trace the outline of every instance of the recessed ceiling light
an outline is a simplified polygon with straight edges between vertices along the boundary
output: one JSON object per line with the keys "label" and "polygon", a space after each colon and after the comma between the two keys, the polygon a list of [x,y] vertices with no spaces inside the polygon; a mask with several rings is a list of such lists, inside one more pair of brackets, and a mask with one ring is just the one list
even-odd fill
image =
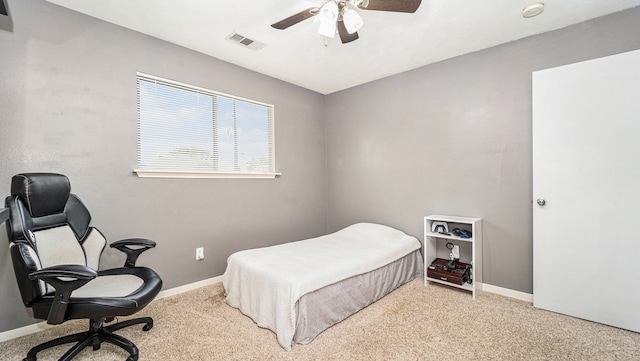
{"label": "recessed ceiling light", "polygon": [[523,8],[522,12],[522,16],[525,18],[529,18],[534,17],[540,14],[544,11],[544,3],[540,2],[535,3],[531,4]]}

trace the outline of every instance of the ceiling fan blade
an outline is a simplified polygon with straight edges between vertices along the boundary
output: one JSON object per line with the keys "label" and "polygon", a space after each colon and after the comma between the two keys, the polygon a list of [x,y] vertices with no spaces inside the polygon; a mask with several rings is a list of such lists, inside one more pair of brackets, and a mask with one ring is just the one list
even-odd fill
{"label": "ceiling fan blade", "polygon": [[359,37],[356,31],[352,34],[349,34],[342,20],[337,22],[337,27],[340,38],[342,43],[345,44],[353,41],[358,39]]}
{"label": "ceiling fan blade", "polygon": [[367,0],[369,1],[364,0],[358,6],[363,9],[370,10],[386,11],[397,12],[414,13],[419,7],[421,3],[421,0]]}
{"label": "ceiling fan blade", "polygon": [[282,20],[271,25],[275,29],[283,30],[302,21],[317,15],[319,11],[319,7],[312,7],[307,9],[306,9],[295,14]]}

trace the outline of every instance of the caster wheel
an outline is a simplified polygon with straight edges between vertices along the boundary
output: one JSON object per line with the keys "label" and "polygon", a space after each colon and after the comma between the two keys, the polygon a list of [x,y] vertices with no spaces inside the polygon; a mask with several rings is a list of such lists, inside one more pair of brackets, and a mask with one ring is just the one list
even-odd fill
{"label": "caster wheel", "polygon": [[36,361],[36,357],[35,356],[33,357],[27,357],[22,360],[24,361]]}
{"label": "caster wheel", "polygon": [[153,328],[153,323],[148,323],[144,325],[142,329],[144,331],[148,331]]}

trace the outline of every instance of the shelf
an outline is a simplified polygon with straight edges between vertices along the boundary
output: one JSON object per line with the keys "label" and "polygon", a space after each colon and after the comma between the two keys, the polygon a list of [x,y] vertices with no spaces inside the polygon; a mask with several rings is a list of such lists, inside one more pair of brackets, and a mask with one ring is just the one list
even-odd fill
{"label": "shelf", "polygon": [[472,223],[477,221],[481,221],[481,218],[467,217],[454,216],[444,215],[431,215],[424,218],[428,220],[441,221],[455,223],[468,223],[466,224]]}
{"label": "shelf", "polygon": [[452,235],[451,236],[439,233],[427,232],[426,231],[425,236],[445,239],[449,239],[458,241],[469,242],[473,242],[473,238],[463,238]]}
{"label": "shelf", "polygon": [[449,286],[456,288],[463,289],[467,291],[473,292],[474,290],[473,284],[465,283],[461,285],[441,280],[436,278],[426,277],[426,281],[433,282]]}
{"label": "shelf", "polygon": [[[432,215],[424,217],[424,240],[423,247],[425,287],[429,281],[472,292],[472,298],[476,300],[476,286],[482,282],[482,219],[478,218],[442,215]],[[427,276],[427,269],[433,259],[438,258],[449,259],[449,250],[444,247],[449,242],[459,247],[460,262],[471,264],[472,280],[472,284],[466,283],[461,285],[440,279]],[[449,232],[454,228],[459,228],[468,230],[472,233],[470,238],[462,238],[453,234],[447,235],[431,231],[433,222],[447,222]]]}

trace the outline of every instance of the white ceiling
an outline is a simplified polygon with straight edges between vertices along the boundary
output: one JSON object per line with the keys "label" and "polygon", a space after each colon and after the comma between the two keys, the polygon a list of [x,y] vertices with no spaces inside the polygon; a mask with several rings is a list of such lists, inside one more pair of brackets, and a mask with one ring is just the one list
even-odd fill
{"label": "white ceiling", "polygon": [[[306,8],[323,4],[326,0],[256,0],[247,2],[229,0],[47,0],[54,3],[127,28],[192,49],[211,56],[321,93],[327,94],[453,57],[573,24],[640,5],[640,0],[546,0],[544,13],[534,18],[524,19],[521,14],[523,8],[536,0],[423,0],[421,6],[414,14],[360,10],[365,26],[358,32],[360,39],[343,45],[337,36],[325,46],[323,38],[317,34],[317,25],[312,18],[284,30],[273,29],[269,25]],[[260,51],[251,50],[224,39],[233,32],[266,44]]]}

